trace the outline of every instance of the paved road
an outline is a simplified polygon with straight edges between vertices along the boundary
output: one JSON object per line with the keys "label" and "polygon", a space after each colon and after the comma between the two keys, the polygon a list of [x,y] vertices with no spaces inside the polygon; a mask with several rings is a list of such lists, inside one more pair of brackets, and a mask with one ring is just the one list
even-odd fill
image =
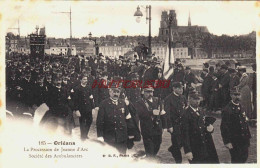
{"label": "paved road", "polygon": [[[228,150],[224,147],[220,131],[220,124],[221,120],[218,118],[214,124],[214,130],[213,137],[217,151],[219,158],[220,162],[223,163],[230,163],[230,155]],[[166,132],[163,134],[163,138],[160,150],[158,154],[158,155],[161,159],[160,160],[161,163],[175,163],[175,162],[171,155],[168,151],[168,147],[169,147],[171,143],[170,134]],[[257,158],[256,153],[257,153],[256,134],[256,128],[250,128],[251,134],[252,134],[251,145],[249,151],[249,157],[247,161],[249,163],[255,163],[257,162]],[[93,118],[93,122],[90,131],[90,135],[89,133],[90,138],[96,138],[96,115],[94,115]],[[135,145],[133,149],[130,150],[134,151],[145,150],[142,141],[139,142],[135,142]],[[76,127],[73,131],[73,133],[77,135],[75,136],[80,136],[79,127]],[[186,158],[184,156],[183,162],[186,163],[188,162]]]}

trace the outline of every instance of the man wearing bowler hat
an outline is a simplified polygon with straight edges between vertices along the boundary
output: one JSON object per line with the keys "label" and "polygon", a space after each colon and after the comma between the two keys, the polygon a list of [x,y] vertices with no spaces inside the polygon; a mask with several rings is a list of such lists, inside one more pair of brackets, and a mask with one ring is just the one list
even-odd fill
{"label": "man wearing bowler hat", "polygon": [[232,89],[230,92],[232,100],[230,101],[222,111],[222,117],[221,126],[220,126],[222,138],[226,148],[228,148],[231,156],[231,163],[245,163],[248,157],[248,148],[250,145],[250,140],[251,136],[248,125],[248,119],[244,110],[240,103],[240,99],[241,97],[240,92],[236,89]]}
{"label": "man wearing bowler hat", "polygon": [[182,125],[181,120],[187,103],[185,97],[182,95],[183,91],[183,87],[181,83],[179,82],[174,82],[173,85],[173,93],[166,97],[165,102],[165,110],[167,114],[167,125],[168,131],[171,135],[171,138],[172,144],[168,150],[170,151],[176,162],[177,163],[181,163],[182,161],[181,151],[180,150],[182,146]]}
{"label": "man wearing bowler hat", "polygon": [[229,102],[231,100],[230,95],[230,90],[229,86],[230,80],[230,73],[229,73],[227,65],[223,64],[224,65],[221,65],[220,71],[222,75],[219,85],[222,101],[222,108],[226,106]]}

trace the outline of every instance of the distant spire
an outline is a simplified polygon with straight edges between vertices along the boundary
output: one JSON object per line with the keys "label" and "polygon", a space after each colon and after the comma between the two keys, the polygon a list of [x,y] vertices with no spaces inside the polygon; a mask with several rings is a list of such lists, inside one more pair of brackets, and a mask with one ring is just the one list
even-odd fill
{"label": "distant spire", "polygon": [[190,14],[190,10],[189,12],[188,25],[189,26],[191,26],[191,21]]}

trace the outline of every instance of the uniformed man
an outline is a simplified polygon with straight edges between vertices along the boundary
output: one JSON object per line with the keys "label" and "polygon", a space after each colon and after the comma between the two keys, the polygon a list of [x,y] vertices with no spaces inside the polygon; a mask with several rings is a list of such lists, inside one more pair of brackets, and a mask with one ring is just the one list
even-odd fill
{"label": "uniformed man", "polygon": [[244,163],[247,161],[248,155],[248,148],[250,145],[250,140],[251,136],[248,125],[248,118],[247,118],[244,110],[240,103],[240,100],[241,96],[239,91],[235,89],[232,89],[230,93],[232,99],[226,106],[222,111],[222,117],[221,126],[220,126],[222,138],[225,145],[229,150],[231,155],[231,163]]}
{"label": "uniformed man", "polygon": [[81,139],[84,140],[88,138],[88,135],[91,124],[93,120],[92,113],[92,109],[94,108],[94,104],[92,91],[87,84],[88,82],[88,78],[87,74],[83,74],[80,78],[81,84],[76,87],[74,95],[75,105],[76,114],[80,117],[79,119],[80,125]]}
{"label": "uniformed man", "polygon": [[140,120],[141,132],[143,139],[144,146],[147,158],[155,157],[157,154],[160,148],[160,146],[162,142],[162,137],[163,129],[167,130],[166,129],[166,121],[167,123],[166,113],[162,107],[160,107],[160,103],[158,98],[157,97],[153,97],[153,92],[154,90],[152,85],[150,85],[145,88],[144,89],[144,97],[134,105],[138,113],[139,118]]}
{"label": "uniformed man", "polygon": [[189,96],[189,104],[190,104],[186,109],[183,116],[183,137],[184,151],[186,155],[186,156],[190,163],[217,163],[219,162],[214,143],[211,134],[212,133],[214,129],[212,125],[213,124],[206,124],[205,121],[205,117],[202,111],[198,108],[200,103],[200,98],[198,94],[196,93],[191,93]]}
{"label": "uniformed man", "polygon": [[[103,141],[112,146],[116,148],[121,154],[125,154],[127,149],[128,131],[128,127],[127,123],[131,118],[131,116],[128,110],[125,100],[119,98],[120,94],[121,88],[120,88],[113,84],[109,90],[109,95],[110,97],[101,102],[99,106],[99,110],[98,112],[96,124],[97,124],[97,134],[98,140]],[[132,139],[132,137],[129,138]]]}
{"label": "uniformed man", "polygon": [[173,91],[170,95],[165,98],[165,110],[167,114],[167,125],[168,131],[171,135],[171,139],[172,143],[171,147],[168,149],[171,153],[177,163],[181,163],[182,161],[182,157],[180,149],[181,149],[182,145],[182,124],[181,120],[185,109],[185,107],[187,104],[185,97],[182,95],[183,91],[183,87],[181,83],[179,82],[174,82],[173,85]]}

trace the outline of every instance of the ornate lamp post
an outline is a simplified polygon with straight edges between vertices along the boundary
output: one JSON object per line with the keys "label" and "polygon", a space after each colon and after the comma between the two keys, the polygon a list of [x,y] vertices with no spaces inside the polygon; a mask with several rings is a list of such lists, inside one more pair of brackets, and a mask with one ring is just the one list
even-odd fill
{"label": "ornate lamp post", "polygon": [[92,33],[91,32],[87,35],[89,35],[89,40],[93,41],[95,46],[95,54],[98,55],[99,53],[99,49],[98,45],[96,41],[96,38],[92,38]]}
{"label": "ornate lamp post", "polygon": [[[149,29],[148,44],[148,57],[151,57],[151,5],[148,6],[147,4],[146,9],[146,24],[148,20],[149,22]],[[139,24],[141,18],[143,15],[141,11],[139,6],[138,5],[137,10],[134,14],[135,18],[136,16],[136,20]]]}

